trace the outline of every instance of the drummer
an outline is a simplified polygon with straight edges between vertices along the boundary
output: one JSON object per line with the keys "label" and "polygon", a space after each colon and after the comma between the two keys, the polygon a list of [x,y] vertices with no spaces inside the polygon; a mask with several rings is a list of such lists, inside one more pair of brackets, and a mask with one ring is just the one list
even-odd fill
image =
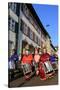
{"label": "drummer", "polygon": [[9,68],[13,69],[17,69],[18,65],[17,67],[17,63],[19,59],[17,52],[17,50],[16,49],[12,49],[11,56],[9,58]]}
{"label": "drummer", "polygon": [[[26,80],[29,80],[32,74],[32,60],[33,60],[33,57],[32,54],[29,54],[29,50],[28,49],[25,49],[25,51],[23,57],[22,57],[22,61],[21,61],[22,65],[29,65],[26,68],[23,68],[23,73],[24,73],[24,76]],[[29,72],[29,73],[28,72]],[[27,74],[28,73],[28,74]]]}
{"label": "drummer", "polygon": [[54,52],[51,52],[50,59],[51,62],[54,70],[57,70],[57,66],[56,59]]}
{"label": "drummer", "polygon": [[39,52],[39,48],[35,48],[34,59],[33,58],[34,62],[34,63],[36,74],[37,75],[39,75],[39,66],[38,68],[39,64],[40,56]]}
{"label": "drummer", "polygon": [[21,62],[25,64],[27,63],[28,64],[32,64],[33,57],[32,54],[29,54],[29,49],[25,49],[23,57]]}
{"label": "drummer", "polygon": [[[46,47],[43,48],[43,53],[40,58],[40,62],[42,62],[43,63],[45,67],[44,66],[45,72],[46,74],[47,72],[47,76],[51,76],[53,73],[53,69],[51,64],[49,60],[50,58],[50,56],[47,52]],[[44,78],[46,78],[45,76]]]}

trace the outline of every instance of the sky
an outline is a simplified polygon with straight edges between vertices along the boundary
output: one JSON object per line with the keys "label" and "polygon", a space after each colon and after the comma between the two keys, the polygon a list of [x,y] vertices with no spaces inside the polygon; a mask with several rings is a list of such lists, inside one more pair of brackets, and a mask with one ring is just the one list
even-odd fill
{"label": "sky", "polygon": [[[37,4],[33,4],[33,6],[36,12],[44,27],[47,31],[49,34],[51,38],[52,43],[54,46],[58,46],[58,6],[56,5],[47,5]],[[47,25],[48,25],[48,26],[47,27]]]}

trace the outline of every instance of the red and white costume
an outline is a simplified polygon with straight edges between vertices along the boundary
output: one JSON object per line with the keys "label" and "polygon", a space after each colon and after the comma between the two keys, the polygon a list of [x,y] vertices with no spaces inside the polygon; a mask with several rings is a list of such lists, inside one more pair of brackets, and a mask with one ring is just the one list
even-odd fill
{"label": "red and white costume", "polygon": [[30,55],[24,55],[22,59],[22,63],[25,64],[25,63],[30,64],[32,63],[33,58],[32,54],[28,54]]}
{"label": "red and white costume", "polygon": [[30,79],[30,75],[32,71],[32,67],[31,66],[33,58],[32,54],[28,54],[30,55],[24,55],[22,58],[22,65],[23,71],[25,78],[26,79]]}
{"label": "red and white costume", "polygon": [[39,68],[40,74],[41,79],[46,80],[47,77],[46,76],[47,71],[49,74],[52,70],[53,71],[52,65],[51,64],[49,60],[50,56],[48,53],[45,53],[41,55],[40,60]]}

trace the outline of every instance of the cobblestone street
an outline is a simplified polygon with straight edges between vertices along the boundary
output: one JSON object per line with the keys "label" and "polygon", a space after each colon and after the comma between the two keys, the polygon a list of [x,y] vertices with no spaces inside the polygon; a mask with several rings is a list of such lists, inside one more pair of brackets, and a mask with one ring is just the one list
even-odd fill
{"label": "cobblestone street", "polygon": [[33,86],[38,86],[51,85],[57,85],[58,83],[58,74],[57,73],[53,76],[55,77],[50,78],[45,81],[41,81],[39,75],[38,77],[36,76],[32,77],[29,81],[25,81],[24,78],[25,77],[19,78],[11,82],[10,83],[10,87],[20,87]]}

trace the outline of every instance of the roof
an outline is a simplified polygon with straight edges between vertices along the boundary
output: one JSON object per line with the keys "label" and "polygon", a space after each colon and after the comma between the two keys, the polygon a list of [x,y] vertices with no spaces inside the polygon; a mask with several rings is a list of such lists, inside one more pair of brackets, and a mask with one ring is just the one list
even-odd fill
{"label": "roof", "polygon": [[30,11],[33,15],[39,25],[45,34],[48,35],[49,38],[52,38],[50,36],[44,27],[41,21],[33,7],[32,4],[26,4]]}

